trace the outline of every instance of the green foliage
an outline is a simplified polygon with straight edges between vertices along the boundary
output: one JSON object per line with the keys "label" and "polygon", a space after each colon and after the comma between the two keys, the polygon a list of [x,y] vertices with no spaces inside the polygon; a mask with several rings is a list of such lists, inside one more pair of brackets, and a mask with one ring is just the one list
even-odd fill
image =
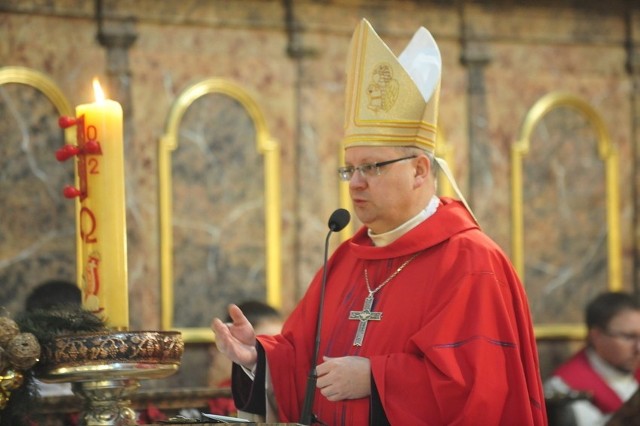
{"label": "green foliage", "polygon": [[88,311],[75,307],[65,308],[51,310],[36,310],[23,314],[16,319],[21,331],[33,333],[42,345],[50,343],[55,337],[60,335],[102,331],[105,330],[105,325],[100,319]]}

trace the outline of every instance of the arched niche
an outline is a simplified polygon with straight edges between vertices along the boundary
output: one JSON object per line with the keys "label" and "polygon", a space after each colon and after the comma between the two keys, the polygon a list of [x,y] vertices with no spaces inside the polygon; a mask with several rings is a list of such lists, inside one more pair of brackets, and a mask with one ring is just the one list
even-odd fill
{"label": "arched niche", "polygon": [[[563,92],[553,92],[544,96],[535,103],[525,116],[518,138],[511,146],[511,183],[512,259],[516,269],[526,286],[532,303],[564,304],[557,312],[564,312],[575,319],[540,323],[534,316],[536,337],[540,339],[583,339],[586,331],[581,316],[588,297],[579,298],[576,289],[567,287],[568,296],[561,296],[544,293],[540,295],[534,284],[527,282],[525,258],[532,262],[532,256],[526,257],[525,239],[528,234],[543,240],[549,256],[562,257],[564,252],[575,250],[577,245],[567,241],[558,244],[553,240],[554,236],[568,229],[578,228],[588,221],[569,217],[567,226],[548,219],[545,227],[525,226],[525,210],[529,213],[557,208],[552,197],[538,197],[543,200],[532,205],[526,205],[524,199],[525,188],[537,183],[535,177],[526,181],[523,163],[530,153],[536,128],[553,113],[564,111],[573,115],[562,116],[563,120],[555,120],[558,125],[575,120],[584,120],[585,124],[573,129],[576,141],[582,138],[582,144],[575,144],[573,155],[566,156],[568,149],[544,157],[543,161],[533,162],[533,169],[542,170],[552,162],[550,175],[555,169],[559,179],[566,183],[564,199],[593,198],[593,194],[583,194],[583,189],[596,183],[602,185],[603,197],[596,197],[598,201],[604,199],[601,238],[594,238],[580,249],[595,251],[599,240],[603,240],[600,259],[606,259],[606,272],[602,272],[606,287],[611,290],[620,290],[622,286],[621,253],[618,171],[618,155],[602,119],[596,110],[584,100],[572,94]],[[601,180],[592,179],[585,183],[583,176],[577,176],[563,169],[563,159],[570,158],[580,161],[575,151],[594,148],[591,164],[597,163],[603,168]],[[562,273],[556,273],[552,283],[545,283],[547,292],[555,291],[559,286],[568,282],[564,277],[573,271],[597,266],[598,262],[592,262],[592,265],[569,264],[561,269]],[[598,203],[588,204],[581,212],[597,212]],[[585,148],[584,141],[593,138],[596,145]],[[553,140],[553,128],[546,133],[547,140]],[[583,258],[588,259],[588,253]]]}
{"label": "arched niche", "polygon": [[[277,308],[281,308],[281,245],[279,145],[269,134],[264,117],[257,104],[243,88],[229,81],[216,78],[210,78],[195,83],[184,90],[173,103],[166,121],[164,133],[159,142],[159,195],[161,286],[162,308],[161,320],[163,329],[177,329],[182,331],[185,342],[213,342],[213,334],[208,326],[211,319],[212,312],[204,313],[210,317],[202,320],[208,327],[183,327],[175,324],[174,239],[174,178],[172,169],[173,157],[180,146],[180,125],[188,111],[196,103],[212,96],[215,101],[226,103],[234,110],[240,110],[247,115],[255,133],[255,152],[262,156],[263,175],[256,175],[250,167],[241,171],[244,179],[262,185],[264,200],[263,207],[265,215],[261,219],[264,230],[264,261],[266,302]],[[231,171],[236,166],[230,161],[220,167]],[[249,239],[256,237],[246,228],[244,238]],[[202,282],[202,286],[216,285],[221,283]],[[179,309],[190,309],[187,305]],[[234,129],[225,129],[232,133]]]}
{"label": "arched niche", "polygon": [[56,160],[55,153],[64,143],[74,144],[76,139],[75,128],[61,130],[57,123],[60,115],[73,115],[73,109],[60,88],[48,75],[30,68],[15,66],[0,67],[0,126],[3,136],[0,146],[1,160],[0,192],[4,198],[0,209],[0,233],[3,243],[0,252],[0,274],[3,285],[0,291],[0,305],[13,315],[23,309],[22,303],[30,290],[44,280],[58,278],[74,281],[80,278],[75,226],[78,209],[75,203],[63,197],[62,190],[65,185],[73,183],[74,177],[73,161],[63,165]]}

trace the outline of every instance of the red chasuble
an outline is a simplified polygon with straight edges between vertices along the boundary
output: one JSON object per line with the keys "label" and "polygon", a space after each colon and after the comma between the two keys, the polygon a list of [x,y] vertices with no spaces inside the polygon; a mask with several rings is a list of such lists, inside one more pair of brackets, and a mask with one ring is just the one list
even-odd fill
{"label": "red chasuble", "polygon": [[[319,362],[323,357],[360,356],[370,358],[373,382],[390,425],[545,425],[546,417],[535,340],[525,292],[511,264],[500,248],[481,232],[461,203],[444,198],[436,213],[411,231],[386,247],[374,247],[364,228],[337,248],[329,260]],[[322,276],[322,269],[316,275],[307,292],[285,324],[281,335],[258,338],[265,352],[279,409],[280,421],[297,422],[300,416],[313,352]],[[319,420],[329,425],[368,425],[376,419],[370,419],[370,398],[330,402],[317,389],[313,409]],[[360,321],[349,319],[351,311],[361,311],[368,293],[364,273],[366,267],[372,289],[382,283],[401,265],[416,253],[420,253],[400,273],[376,293],[371,311],[383,313],[380,320],[368,322],[361,346],[353,346]]]}

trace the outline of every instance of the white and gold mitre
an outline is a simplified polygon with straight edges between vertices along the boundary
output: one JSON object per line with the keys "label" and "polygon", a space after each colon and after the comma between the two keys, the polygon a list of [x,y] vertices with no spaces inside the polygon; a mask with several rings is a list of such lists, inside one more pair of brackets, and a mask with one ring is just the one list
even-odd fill
{"label": "white and gold mitre", "polygon": [[436,142],[438,107],[441,72],[441,57],[438,47],[430,33],[423,27],[417,30],[412,39],[405,49],[397,58],[380,38],[366,19],[362,20],[355,29],[351,42],[348,59],[347,70],[346,105],[344,147],[359,146],[415,146],[434,153],[436,148]]}

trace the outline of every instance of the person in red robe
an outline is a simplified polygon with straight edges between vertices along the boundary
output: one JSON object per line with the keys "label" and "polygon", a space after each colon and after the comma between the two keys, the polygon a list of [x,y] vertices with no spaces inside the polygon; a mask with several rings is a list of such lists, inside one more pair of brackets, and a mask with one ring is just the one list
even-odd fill
{"label": "person in red robe", "polygon": [[[532,322],[523,286],[505,254],[479,227],[465,202],[436,196],[437,159],[434,155],[441,59],[436,43],[426,29],[420,28],[403,53],[397,59],[364,19],[353,34],[348,71],[345,165],[338,170],[340,179],[348,182],[353,209],[364,226],[334,251],[326,266],[327,281],[323,291],[324,268],[318,271],[305,294],[284,324],[281,335],[257,336],[237,305],[230,306],[231,323],[214,318],[212,325],[220,350],[234,362],[232,390],[239,410],[267,416],[267,421],[296,422],[306,417],[303,411],[310,371],[317,374],[310,424],[341,425],[546,425],[546,415]],[[321,321],[318,366],[313,365],[318,317]]]}
{"label": "person in red robe", "polygon": [[615,412],[638,391],[640,380],[640,305],[632,295],[624,292],[603,292],[589,302],[585,310],[585,318],[588,331],[586,346],[556,368],[551,377],[545,382],[545,390],[548,395],[569,395],[578,393],[586,396],[570,404],[570,409],[577,426],[604,425]]}

